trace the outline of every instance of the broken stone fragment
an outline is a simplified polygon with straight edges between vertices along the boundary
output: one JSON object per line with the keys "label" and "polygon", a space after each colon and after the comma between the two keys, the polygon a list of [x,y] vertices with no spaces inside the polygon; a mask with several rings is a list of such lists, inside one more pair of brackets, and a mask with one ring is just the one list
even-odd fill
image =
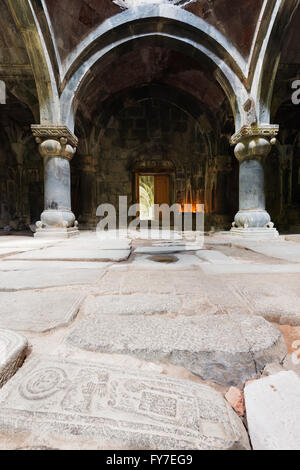
{"label": "broken stone fragment", "polygon": [[228,402],[239,416],[241,417],[245,415],[245,406],[244,395],[242,391],[241,391],[236,387],[231,387],[226,394],[225,397]]}
{"label": "broken stone fragment", "polygon": [[28,345],[27,339],[23,336],[14,332],[7,330],[0,329],[0,388],[14,375],[24,362]]}

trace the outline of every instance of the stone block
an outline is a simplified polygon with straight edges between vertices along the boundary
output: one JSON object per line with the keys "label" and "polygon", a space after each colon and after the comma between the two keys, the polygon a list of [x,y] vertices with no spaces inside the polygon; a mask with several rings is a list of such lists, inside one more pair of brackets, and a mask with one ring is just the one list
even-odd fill
{"label": "stone block", "polygon": [[67,339],[68,343],[85,350],[104,353],[133,355],[141,359],[156,362],[163,362],[185,367],[205,380],[211,380],[225,386],[240,385],[253,378],[270,362],[283,360],[286,354],[286,347],[279,331],[262,318],[253,316],[232,315],[222,315],[191,317],[175,317],[177,318],[138,315],[134,316],[122,316],[94,315],[80,322]]}
{"label": "stone block", "polygon": [[299,405],[300,389],[300,379],[294,372],[282,372],[254,382],[245,388],[245,397],[247,418],[249,431],[252,444],[254,450],[300,450],[300,409]]}

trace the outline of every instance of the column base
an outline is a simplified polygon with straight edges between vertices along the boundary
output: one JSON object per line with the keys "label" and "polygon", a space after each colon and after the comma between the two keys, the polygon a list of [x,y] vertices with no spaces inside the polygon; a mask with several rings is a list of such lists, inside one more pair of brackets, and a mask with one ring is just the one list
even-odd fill
{"label": "column base", "polygon": [[274,228],[268,228],[264,227],[258,228],[259,227],[253,228],[239,228],[233,227],[229,233],[234,236],[237,237],[248,240],[274,240],[279,239],[280,236],[278,231]]}
{"label": "column base", "polygon": [[77,227],[65,228],[55,227],[57,228],[50,228],[46,227],[48,228],[43,228],[37,229],[35,234],[34,235],[35,238],[46,238],[63,239],[67,239],[75,237],[80,235],[80,233]]}

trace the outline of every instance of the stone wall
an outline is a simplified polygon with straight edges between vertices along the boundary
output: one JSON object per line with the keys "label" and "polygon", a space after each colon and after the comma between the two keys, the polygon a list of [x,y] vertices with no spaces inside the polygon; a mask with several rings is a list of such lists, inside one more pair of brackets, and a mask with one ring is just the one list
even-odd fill
{"label": "stone wall", "polygon": [[[212,129],[208,129],[204,119],[196,119],[174,104],[156,99],[146,99],[139,102],[131,103],[109,119],[107,125],[97,134],[90,130],[93,142],[88,146],[94,149],[94,156],[83,156],[79,148],[79,153],[74,160],[74,177],[79,179],[78,194],[79,223],[89,226],[96,223],[95,210],[100,203],[111,203],[117,207],[119,195],[128,196],[128,204],[137,203],[135,174],[137,170],[157,172],[162,169],[170,172],[171,182],[171,203],[182,203],[189,202],[205,204],[208,224],[216,225],[220,228],[229,228],[237,207],[238,196],[237,179],[237,163],[230,150],[220,155],[218,151],[223,150]],[[93,193],[92,197],[88,196],[91,204],[95,204],[92,211],[85,203],[88,193]]]}

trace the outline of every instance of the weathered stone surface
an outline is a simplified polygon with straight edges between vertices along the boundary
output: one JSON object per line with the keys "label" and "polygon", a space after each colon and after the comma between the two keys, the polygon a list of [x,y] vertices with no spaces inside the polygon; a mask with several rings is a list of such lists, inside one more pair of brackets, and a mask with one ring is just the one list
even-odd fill
{"label": "weathered stone surface", "polygon": [[245,430],[240,420],[220,394],[210,387],[161,375],[151,374],[131,369],[127,370],[95,363],[77,362],[54,357],[39,357],[30,360],[10,382],[0,391],[0,433],[15,436],[16,432],[32,436],[36,446],[53,444],[55,448],[60,447],[59,443],[68,448],[76,448],[79,442],[81,448],[143,450],[242,449],[249,449],[249,441]]}
{"label": "weathered stone surface", "polygon": [[163,313],[178,312],[182,304],[181,300],[178,296],[162,295],[148,295],[135,294],[131,295],[98,296],[92,296],[87,299],[82,310],[87,315],[103,314],[124,315],[150,315]]}
{"label": "weathered stone surface", "polygon": [[68,324],[75,317],[84,298],[84,293],[76,291],[68,290],[54,290],[34,292],[15,292],[14,294],[1,292],[0,297],[1,310],[0,311],[0,327],[20,331],[44,332]]}
{"label": "weathered stone surface", "polygon": [[95,283],[100,280],[106,271],[100,268],[94,263],[89,263],[95,266],[88,269],[75,269],[71,272],[63,267],[55,269],[36,269],[26,270],[26,274],[22,269],[18,270],[12,270],[2,271],[2,266],[0,266],[0,291],[5,292],[9,292],[32,289],[39,289],[51,287],[55,287],[73,285],[90,284]]}
{"label": "weathered stone surface", "polygon": [[286,274],[284,277],[279,274],[267,274],[260,276],[254,274],[246,276],[227,279],[227,283],[229,290],[233,291],[241,297],[252,311],[256,314],[262,315],[267,320],[285,325],[300,326],[300,310],[299,299],[300,293],[299,274]]}
{"label": "weathered stone surface", "polygon": [[254,450],[299,450],[300,446],[300,409],[299,405],[300,389],[300,378],[293,372],[281,372],[277,374],[257,381],[245,387],[245,395],[247,418],[250,435]]}
{"label": "weathered stone surface", "polygon": [[227,256],[224,254],[215,250],[199,250],[201,251],[197,251],[197,256],[201,259],[207,262],[209,262],[213,264],[222,264],[220,265],[229,264],[237,264],[237,261],[235,260],[231,257]]}
{"label": "weathered stone surface", "polygon": [[192,315],[197,314],[207,315],[217,313],[218,307],[212,304],[205,298],[193,295],[187,296],[180,295],[156,294],[134,294],[130,295],[117,295],[91,296],[87,298],[81,311],[86,315],[108,314],[112,315],[150,315],[167,313],[184,314]]}
{"label": "weathered stone surface", "polygon": [[276,363],[277,362],[273,363],[267,364],[263,371],[262,375],[266,377],[267,376],[275,375],[276,374],[284,370],[283,366],[279,363],[278,362]]}
{"label": "weathered stone surface", "polygon": [[264,242],[251,242],[247,241],[243,242],[242,240],[236,241],[232,240],[232,243],[237,246],[245,248],[267,256],[275,258],[284,260],[290,262],[300,262],[300,253],[299,244],[295,242],[288,242],[280,239],[274,243]]}
{"label": "weathered stone surface", "polygon": [[223,385],[237,385],[255,377],[260,370],[268,363],[277,360],[282,360],[286,353],[286,348],[280,333],[275,328],[260,317],[236,315],[226,315],[204,316],[187,318],[181,317],[174,318],[137,316],[94,316],[82,321],[71,333],[67,340],[71,344],[83,349],[105,353],[115,353],[133,355],[145,360],[169,362],[173,364],[183,366],[206,380],[212,380]]}
{"label": "weathered stone surface", "polygon": [[299,349],[293,353],[287,355],[283,363],[283,367],[285,370],[292,371],[298,375],[300,378],[300,342],[297,344],[299,345]]}
{"label": "weathered stone surface", "polygon": [[14,332],[6,330],[0,329],[0,388],[15,374],[24,361],[28,344],[26,338]]}
{"label": "weathered stone surface", "polygon": [[47,260],[70,261],[111,261],[118,262],[127,260],[130,255],[130,250],[111,250],[91,249],[73,248],[66,247],[62,248],[56,247],[40,250],[36,250],[21,254],[9,257],[10,260]]}

